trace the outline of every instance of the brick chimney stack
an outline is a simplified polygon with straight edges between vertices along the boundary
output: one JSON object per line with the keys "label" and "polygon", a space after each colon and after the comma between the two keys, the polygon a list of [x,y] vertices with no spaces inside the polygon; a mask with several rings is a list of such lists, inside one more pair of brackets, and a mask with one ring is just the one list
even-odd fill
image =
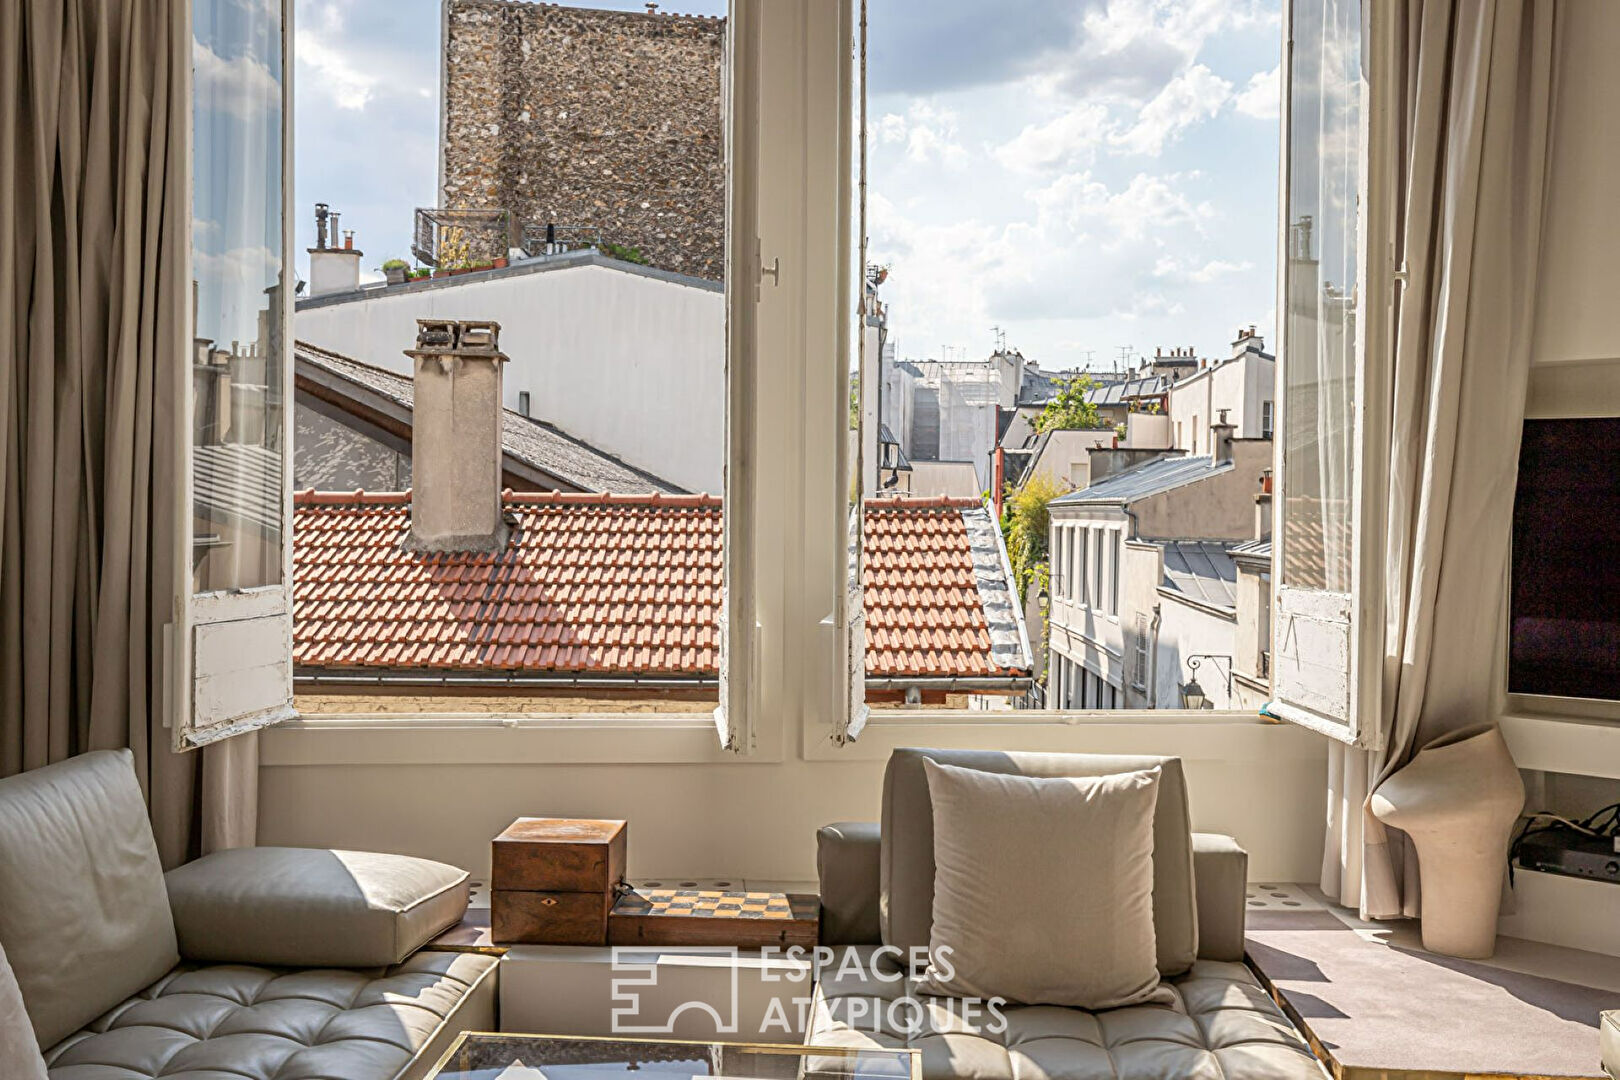
{"label": "brick chimney stack", "polygon": [[508,358],[500,351],[498,322],[419,319],[416,347],[406,351],[414,366],[411,527],[407,547],[419,551],[499,552],[508,541],[502,501],[502,369]]}

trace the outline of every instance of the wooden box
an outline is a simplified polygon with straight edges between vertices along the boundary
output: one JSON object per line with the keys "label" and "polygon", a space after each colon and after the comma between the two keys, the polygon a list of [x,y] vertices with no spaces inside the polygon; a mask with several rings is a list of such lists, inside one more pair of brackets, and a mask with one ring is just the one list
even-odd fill
{"label": "wooden box", "polygon": [[819,899],[816,895],[734,891],[637,887],[623,892],[611,912],[608,923],[609,945],[684,946],[712,945],[750,948],[802,946],[808,949],[817,945],[819,930]]}
{"label": "wooden box", "polygon": [[491,913],[493,941],[504,944],[606,945],[607,920],[625,871],[627,828],[625,821],[541,818],[520,818],[493,840],[491,870]]}

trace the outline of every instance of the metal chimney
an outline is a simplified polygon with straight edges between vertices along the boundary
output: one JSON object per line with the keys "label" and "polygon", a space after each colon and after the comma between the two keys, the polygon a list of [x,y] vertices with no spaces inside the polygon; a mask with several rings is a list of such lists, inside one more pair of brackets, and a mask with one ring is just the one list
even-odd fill
{"label": "metal chimney", "polygon": [[492,321],[419,319],[416,347],[406,351],[414,366],[411,527],[407,548],[419,551],[499,552],[505,548],[508,531],[504,520],[502,494],[502,369],[508,358],[498,349],[499,324]]}

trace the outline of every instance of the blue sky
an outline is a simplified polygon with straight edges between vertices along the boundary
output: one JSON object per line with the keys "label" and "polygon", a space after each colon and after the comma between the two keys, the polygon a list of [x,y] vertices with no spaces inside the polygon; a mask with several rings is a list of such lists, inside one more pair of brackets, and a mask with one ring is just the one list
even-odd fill
{"label": "blue sky", "polygon": [[[1223,352],[1238,326],[1254,323],[1270,338],[1275,306],[1278,0],[869,0],[870,255],[893,268],[884,293],[898,350],[905,357],[982,356],[992,346],[992,325],[1004,328],[1009,343],[1051,368],[1112,364],[1121,345],[1149,355],[1155,346],[1193,345],[1204,355]],[[356,231],[368,269],[408,250],[412,207],[431,204],[436,176],[439,0],[298,0],[296,95],[299,247],[313,243],[312,203],[327,200]],[[663,9],[720,15],[724,2],[689,0]],[[588,6],[641,10],[643,3],[597,0]]]}

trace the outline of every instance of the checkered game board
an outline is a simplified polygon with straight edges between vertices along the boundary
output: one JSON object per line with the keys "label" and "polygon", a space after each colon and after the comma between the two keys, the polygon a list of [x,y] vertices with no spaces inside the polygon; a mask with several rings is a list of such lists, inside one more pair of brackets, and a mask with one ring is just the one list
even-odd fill
{"label": "checkered game board", "polygon": [[768,892],[706,890],[696,889],[633,888],[620,896],[613,909],[614,916],[664,916],[694,918],[731,918],[777,920],[807,920],[818,916],[818,898],[813,896]]}

